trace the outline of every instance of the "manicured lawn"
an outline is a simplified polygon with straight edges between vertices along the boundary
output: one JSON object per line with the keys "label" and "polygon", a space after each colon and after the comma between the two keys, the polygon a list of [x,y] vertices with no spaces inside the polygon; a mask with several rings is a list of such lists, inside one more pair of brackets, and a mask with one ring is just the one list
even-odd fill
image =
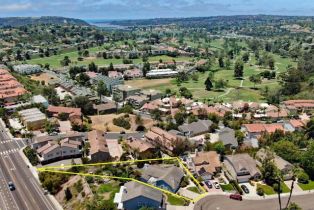
{"label": "manicured lawn", "polygon": [[263,189],[265,194],[267,195],[271,195],[276,193],[272,187],[267,185],[257,184],[257,186],[262,188]]}
{"label": "manicured lawn", "polygon": [[167,195],[167,200],[171,206],[172,205],[183,206],[185,204],[185,200],[181,198],[176,197],[171,195]]}
{"label": "manicured lawn", "polygon": [[232,185],[230,184],[226,184],[224,185],[220,185],[221,189],[224,191],[233,191],[234,189]]}
{"label": "manicured lawn", "polygon": [[314,181],[309,181],[309,183],[308,184],[304,184],[298,183],[298,184],[302,189],[303,190],[313,190],[314,188]]}
{"label": "manicured lawn", "polygon": [[[263,185],[259,184],[256,186],[261,186],[263,189],[265,194],[268,195],[276,194],[277,192],[273,189],[274,188],[268,185]],[[281,185],[282,193],[286,193],[290,192],[290,190],[287,185],[283,182],[281,182]]]}
{"label": "manicured lawn", "polygon": [[191,191],[199,194],[200,193],[198,188],[195,186],[191,187],[186,188]]}

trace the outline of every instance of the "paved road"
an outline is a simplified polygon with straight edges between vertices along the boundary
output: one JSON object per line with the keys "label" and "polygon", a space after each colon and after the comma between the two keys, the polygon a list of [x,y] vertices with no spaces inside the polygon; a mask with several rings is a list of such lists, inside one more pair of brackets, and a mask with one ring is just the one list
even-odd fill
{"label": "paved road", "polygon": [[[194,210],[279,210],[279,204],[278,199],[253,200],[248,200],[238,201],[229,199],[228,196],[220,195],[213,196],[208,196],[198,201],[195,205]],[[291,201],[296,203],[304,210],[314,210],[314,200],[313,202],[314,194],[309,194],[307,195],[301,195],[292,197]],[[282,199],[283,208],[287,201],[287,197],[283,198]]]}
{"label": "paved road", "polygon": [[[0,210],[14,210],[18,209],[23,210],[52,210],[56,209],[48,198],[44,195],[40,185],[35,178],[28,168],[21,156],[20,157],[19,149],[23,147],[26,143],[21,140],[14,140],[10,139],[1,123],[0,124]],[[16,185],[16,190],[11,192],[8,188],[8,182],[11,181]]]}

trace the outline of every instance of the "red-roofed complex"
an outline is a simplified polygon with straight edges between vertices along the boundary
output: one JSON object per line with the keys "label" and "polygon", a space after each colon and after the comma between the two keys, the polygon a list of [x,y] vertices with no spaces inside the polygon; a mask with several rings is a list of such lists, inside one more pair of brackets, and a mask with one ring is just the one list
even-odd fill
{"label": "red-roofed complex", "polygon": [[16,101],[17,101],[18,97],[23,95],[27,93],[27,92],[24,88],[16,79],[16,78],[11,75],[8,71],[4,69],[0,69],[0,99],[1,99],[3,103],[12,103]]}
{"label": "red-roofed complex", "polygon": [[79,108],[68,107],[56,106],[49,106],[47,110],[47,114],[53,117],[59,117],[59,114],[64,113],[68,115],[68,119],[73,123],[80,124],[82,123],[81,116],[82,116],[81,109]]}
{"label": "red-roofed complex", "polygon": [[247,137],[252,138],[256,138],[259,136],[263,133],[273,133],[277,130],[285,131],[283,125],[279,124],[268,124],[256,123],[254,124],[245,124],[242,126],[242,130],[246,133]]}
{"label": "red-roofed complex", "polygon": [[288,110],[293,112],[296,111],[300,111],[313,110],[314,108],[314,100],[286,100],[288,101],[284,101],[283,103]]}

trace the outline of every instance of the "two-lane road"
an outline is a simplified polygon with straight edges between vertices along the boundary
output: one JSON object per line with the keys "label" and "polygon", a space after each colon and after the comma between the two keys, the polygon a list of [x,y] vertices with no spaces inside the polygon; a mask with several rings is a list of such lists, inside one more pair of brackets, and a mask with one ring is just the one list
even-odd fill
{"label": "two-lane road", "polygon": [[[220,195],[214,195],[208,196],[203,198],[196,203],[193,210],[279,210],[279,204],[278,199],[273,199],[255,200],[245,200],[241,201],[231,200],[228,196]],[[295,202],[304,210],[314,210],[314,194],[308,194],[306,195],[302,195],[292,196],[291,202]],[[287,202],[288,197],[284,197],[282,200],[282,208],[284,208]]]}
{"label": "two-lane road", "polygon": [[[28,210],[52,210],[56,209],[53,204],[43,192],[42,188],[29,169],[20,155],[18,151],[25,143],[18,140],[12,140],[7,134],[4,127],[0,124],[0,200],[1,210],[9,210],[13,209]],[[8,188],[8,181],[12,181],[16,187],[16,191],[10,191]]]}

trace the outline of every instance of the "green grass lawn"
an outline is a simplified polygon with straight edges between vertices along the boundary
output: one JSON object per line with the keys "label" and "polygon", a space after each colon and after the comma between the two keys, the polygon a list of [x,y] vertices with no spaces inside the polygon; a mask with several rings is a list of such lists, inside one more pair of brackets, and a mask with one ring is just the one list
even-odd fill
{"label": "green grass lawn", "polygon": [[187,189],[195,193],[200,194],[199,189],[195,186],[191,187],[188,187]]}
{"label": "green grass lawn", "polygon": [[183,206],[185,204],[185,200],[181,198],[176,197],[172,195],[167,195],[167,201],[168,201],[170,205]]}
{"label": "green grass lawn", "polygon": [[257,186],[262,188],[263,189],[265,194],[268,195],[272,195],[276,193],[272,187],[267,185],[257,184]]}
{"label": "green grass lawn", "polygon": [[220,185],[221,189],[224,191],[233,191],[234,189],[232,185],[230,184],[226,184],[224,185]]}
{"label": "green grass lawn", "polygon": [[[273,189],[274,188],[268,185],[257,184],[257,186],[259,186],[263,188],[265,194],[268,195],[272,195],[278,193]],[[283,182],[281,182],[281,187],[282,193],[286,193],[290,192],[290,190],[287,185]]]}
{"label": "green grass lawn", "polygon": [[119,192],[120,186],[119,188],[119,183],[117,182],[111,182],[107,184],[102,184],[98,187],[97,192],[99,194],[111,193],[110,194],[110,195],[109,199],[111,200],[115,199],[114,198],[115,193]]}
{"label": "green grass lawn", "polygon": [[309,183],[307,184],[298,183],[298,184],[301,188],[303,190],[313,190],[314,188],[314,181],[309,181]]}

